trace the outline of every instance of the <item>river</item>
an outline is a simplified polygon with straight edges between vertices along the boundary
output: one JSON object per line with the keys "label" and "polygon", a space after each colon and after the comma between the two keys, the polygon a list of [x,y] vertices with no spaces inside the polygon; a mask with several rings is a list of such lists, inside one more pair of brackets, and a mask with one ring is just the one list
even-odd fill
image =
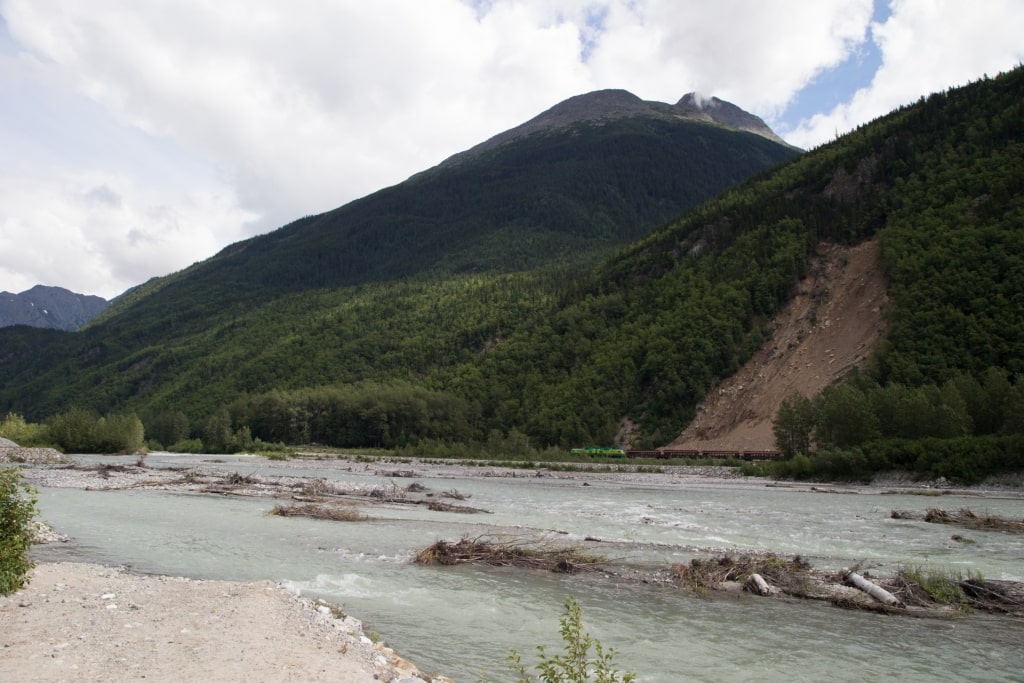
{"label": "river", "polygon": [[[538,644],[559,651],[558,621],[567,596],[577,598],[589,633],[618,652],[618,665],[645,683],[688,681],[1024,681],[1024,623],[982,614],[953,619],[914,619],[843,610],[819,602],[737,596],[697,597],[663,586],[630,584],[620,580],[497,568],[415,566],[410,557],[433,541],[496,533],[500,537],[569,540],[600,539],[599,552],[619,562],[647,568],[730,551],[770,551],[785,555],[800,554],[818,568],[839,568],[858,563],[880,573],[905,565],[980,573],[986,578],[1024,581],[1024,537],[1000,532],[963,530],[911,520],[890,519],[890,511],[969,507],[976,512],[1024,518],[1024,500],[1018,494],[1001,497],[890,495],[853,487],[834,492],[667,475],[625,482],[598,475],[568,479],[553,476],[436,478],[425,469],[414,480],[436,491],[459,491],[471,505],[492,513],[473,515],[433,512],[420,505],[368,507],[369,521],[351,523],[266,515],[276,500],[143,490],[101,491],[55,488],[40,489],[40,516],[74,541],[44,550],[41,559],[76,559],[126,565],[136,571],[214,579],[283,581],[307,595],[335,601],[424,671],[449,675],[461,683],[512,680],[503,660],[514,647],[531,663]],[[297,460],[273,462],[251,457],[149,456],[149,467],[198,466],[248,474],[311,476],[370,484],[389,481],[370,465]],[[974,543],[953,541],[956,532]]]}

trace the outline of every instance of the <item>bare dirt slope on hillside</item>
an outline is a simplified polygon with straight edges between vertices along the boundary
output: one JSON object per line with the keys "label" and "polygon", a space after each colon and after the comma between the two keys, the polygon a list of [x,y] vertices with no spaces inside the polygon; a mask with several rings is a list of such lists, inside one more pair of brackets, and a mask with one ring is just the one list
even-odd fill
{"label": "bare dirt slope on hillside", "polygon": [[773,322],[774,334],[741,370],[711,390],[690,426],[667,447],[683,449],[761,450],[775,448],[772,421],[781,402],[795,391],[810,398],[864,362],[885,331],[883,311],[887,302],[887,284],[881,270],[878,243],[871,241],[852,247],[820,244],[809,274],[799,285],[796,296]]}

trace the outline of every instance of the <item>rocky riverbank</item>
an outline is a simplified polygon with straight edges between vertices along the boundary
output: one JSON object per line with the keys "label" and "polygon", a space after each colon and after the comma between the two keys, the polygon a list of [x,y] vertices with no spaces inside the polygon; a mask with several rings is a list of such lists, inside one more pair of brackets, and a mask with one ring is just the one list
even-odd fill
{"label": "rocky riverbank", "polygon": [[[198,680],[253,682],[274,681],[330,681],[334,683],[445,683],[449,678],[421,673],[416,666],[364,634],[361,622],[329,603],[309,601],[272,582],[249,583],[193,580],[179,577],[137,575],[116,567],[70,562],[44,562],[33,570],[26,588],[0,600],[0,680],[61,681],[100,680],[116,683],[144,679],[163,681]],[[94,489],[141,488],[196,490],[211,486],[232,486],[220,476],[193,471],[149,468],[142,465],[82,465],[52,449],[22,448],[8,441],[0,444],[0,464],[27,465],[24,479],[36,486]],[[300,485],[276,477],[266,482],[249,481],[236,487],[241,495],[278,495]],[[54,543],[68,540],[41,523],[36,532],[37,543]]]}
{"label": "rocky riverbank", "polygon": [[248,583],[192,580],[178,577],[136,575],[101,565],[62,562],[40,564],[33,570],[28,587],[8,597],[0,597],[0,680],[9,681],[175,681],[301,682],[366,683],[377,681],[410,683],[443,682],[449,679],[425,675],[385,646],[370,641],[358,620],[342,614],[336,606],[301,598],[270,582]]}
{"label": "rocky riverbank", "polygon": [[21,447],[16,443],[7,439],[0,437],[0,464],[52,464],[73,462],[71,458],[52,448]]}

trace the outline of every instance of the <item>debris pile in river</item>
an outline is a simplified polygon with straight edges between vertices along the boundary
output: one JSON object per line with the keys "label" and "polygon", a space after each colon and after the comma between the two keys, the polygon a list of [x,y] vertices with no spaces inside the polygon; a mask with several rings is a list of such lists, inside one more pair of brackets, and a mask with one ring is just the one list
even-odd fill
{"label": "debris pile in river", "polygon": [[358,510],[355,506],[349,505],[303,504],[299,505],[276,505],[268,514],[280,516],[300,516],[337,521],[364,521],[370,518]]}
{"label": "debris pile in river", "polygon": [[502,541],[487,537],[464,538],[456,542],[439,540],[423,549],[415,556],[414,563],[422,565],[452,565],[468,563],[536,569],[562,573],[571,573],[596,568],[605,561],[602,557],[590,554],[578,546],[538,545],[523,539],[514,539]]}
{"label": "debris pile in river", "polygon": [[723,586],[744,585],[750,576],[757,575],[765,579],[769,586],[768,592],[763,589],[756,591],[765,594],[781,591],[793,595],[806,596],[811,575],[811,565],[799,556],[789,559],[781,558],[773,554],[763,555],[737,555],[728,554],[715,558],[701,559],[695,558],[688,564],[673,565],[672,569],[679,585],[702,594],[709,590],[720,590]]}
{"label": "debris pile in river", "polygon": [[490,510],[463,505],[457,505],[443,502],[443,501],[434,500],[427,502],[427,508],[433,511],[450,512],[469,514],[485,513],[490,514]]}
{"label": "debris pile in river", "polygon": [[954,525],[975,530],[991,530],[1017,532],[1024,533],[1024,519],[1017,519],[991,515],[978,515],[967,507],[952,511],[939,508],[929,508],[924,514],[902,510],[892,510],[890,516],[894,519],[907,519],[922,520],[930,523]]}
{"label": "debris pile in river", "polygon": [[[838,571],[816,570],[800,555],[788,558],[770,554],[727,554],[717,557],[695,558],[688,563],[672,565],[668,573],[672,578],[670,583],[704,596],[711,592],[734,593],[745,591],[762,596],[783,596],[826,601],[838,607],[898,615],[949,617],[964,613],[972,608],[1014,615],[1024,615],[1024,584],[984,580],[979,577],[964,578],[957,573],[905,568],[891,576],[876,577],[856,566]],[[584,548],[532,541],[524,539],[497,540],[488,536],[450,541],[440,540],[422,549],[413,560],[420,565],[478,564],[535,569],[567,573],[592,570],[606,577],[612,576],[648,584],[667,585],[656,577],[665,575],[664,570],[620,571],[605,558],[589,554]]]}

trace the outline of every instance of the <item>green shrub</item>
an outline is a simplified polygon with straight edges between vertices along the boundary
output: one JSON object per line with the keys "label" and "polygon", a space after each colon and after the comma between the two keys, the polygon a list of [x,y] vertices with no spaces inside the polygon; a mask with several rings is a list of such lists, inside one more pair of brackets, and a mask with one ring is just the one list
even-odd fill
{"label": "green shrub", "polygon": [[6,438],[24,447],[40,446],[49,445],[49,429],[45,424],[27,423],[21,414],[11,412],[6,415],[0,425],[0,437]]}
{"label": "green shrub", "polygon": [[0,468],[0,595],[9,595],[22,587],[29,572],[34,565],[28,555],[32,540],[32,523],[36,513],[36,492],[34,488],[22,482],[19,468]]}
{"label": "green shrub", "polygon": [[104,416],[100,416],[90,411],[78,408],[71,408],[67,412],[56,415],[51,420],[49,426],[49,434],[54,443],[66,453],[133,453],[142,448],[145,442],[144,425],[136,415],[113,413]]}
{"label": "green shrub", "polygon": [[[543,645],[537,648],[540,661],[536,666],[538,678],[531,677],[518,654],[514,649],[509,657],[509,668],[519,676],[517,683],[530,683],[537,681],[545,683],[632,683],[635,679],[635,673],[620,674],[615,667],[615,650],[605,653],[600,643],[585,632],[582,625],[582,611],[575,599],[570,597],[566,599],[560,630],[565,645],[563,655],[546,656]],[[590,649],[594,649],[594,656],[590,658]]]}
{"label": "green shrub", "polygon": [[205,453],[203,442],[199,439],[186,439],[171,445],[168,449],[169,452],[178,453]]}

